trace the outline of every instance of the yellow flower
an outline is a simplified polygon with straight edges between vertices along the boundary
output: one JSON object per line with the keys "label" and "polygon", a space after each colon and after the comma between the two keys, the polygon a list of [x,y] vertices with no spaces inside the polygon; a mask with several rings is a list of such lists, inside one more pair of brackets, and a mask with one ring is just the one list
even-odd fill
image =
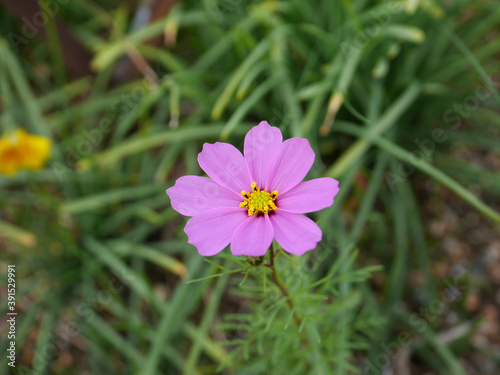
{"label": "yellow flower", "polygon": [[43,167],[50,154],[51,141],[47,138],[26,133],[23,129],[19,129],[14,133],[0,138],[0,174],[12,174],[23,168],[34,170],[39,170]]}

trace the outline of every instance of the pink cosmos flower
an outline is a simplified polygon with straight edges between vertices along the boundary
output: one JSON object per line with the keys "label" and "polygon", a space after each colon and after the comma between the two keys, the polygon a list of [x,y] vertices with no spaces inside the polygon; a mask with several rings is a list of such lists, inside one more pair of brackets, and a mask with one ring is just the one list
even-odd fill
{"label": "pink cosmos flower", "polygon": [[202,152],[198,156],[199,165],[210,178],[195,176],[185,176],[178,179],[175,185],[166,191],[170,198],[172,207],[184,216],[193,216],[186,224],[185,231],[189,238],[188,242],[196,247],[202,256],[211,256],[217,254],[231,242],[231,250],[234,255],[263,256],[269,249],[274,237],[285,251],[298,255],[315,248],[322,236],[322,232],[315,222],[302,214],[320,210],[333,205],[333,199],[339,191],[338,182],[331,178],[322,178],[301,182],[312,166],[315,155],[307,139],[292,138],[283,142],[281,131],[264,121],[248,132],[245,138],[244,149],[244,156],[233,146],[226,143],[204,144]]}

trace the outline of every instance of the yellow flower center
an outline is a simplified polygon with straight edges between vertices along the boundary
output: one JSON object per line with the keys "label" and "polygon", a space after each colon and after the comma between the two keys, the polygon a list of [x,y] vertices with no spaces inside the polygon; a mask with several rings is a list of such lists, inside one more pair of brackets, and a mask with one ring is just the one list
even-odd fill
{"label": "yellow flower center", "polygon": [[267,215],[270,211],[277,210],[277,206],[274,202],[278,195],[278,191],[274,191],[270,193],[264,190],[260,190],[257,186],[256,181],[251,184],[251,192],[242,191],[241,194],[245,200],[240,203],[240,207],[248,208],[248,216],[255,214],[260,212]]}

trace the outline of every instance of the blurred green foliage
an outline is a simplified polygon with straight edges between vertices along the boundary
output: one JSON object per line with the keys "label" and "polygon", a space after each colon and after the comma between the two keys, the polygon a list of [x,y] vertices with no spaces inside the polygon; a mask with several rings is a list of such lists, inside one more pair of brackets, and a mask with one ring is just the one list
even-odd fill
{"label": "blurred green foliage", "polygon": [[[460,357],[471,350],[499,365],[499,356],[460,337],[449,344],[437,338],[441,319],[414,318],[412,308],[417,291],[421,307],[442,300],[443,283],[432,271],[433,241],[429,238],[418,183],[432,181],[434,205],[442,205],[442,185],[483,215],[493,227],[500,217],[490,202],[499,201],[498,172],[451,156],[450,150],[461,145],[481,153],[500,151],[498,73],[500,9],[495,1],[376,1],[372,0],[258,1],[230,0],[179,1],[166,16],[137,28],[131,27],[137,9],[131,4],[75,0],[59,4],[57,16],[65,20],[78,41],[91,51],[92,74],[78,77],[69,71],[63,58],[64,46],[50,16],[46,21],[47,40],[26,36],[22,25],[4,8],[1,14],[0,66],[1,124],[3,132],[20,127],[54,140],[53,159],[44,171],[0,178],[0,240],[2,264],[17,264],[18,360],[30,374],[212,374],[306,374],[381,373],[404,347],[395,341],[399,332],[407,332],[407,343],[423,368],[441,374],[466,374]],[[263,119],[280,128],[286,137],[307,137],[317,154],[310,177],[329,176],[339,179],[341,191],[333,206],[311,216],[319,221],[325,239],[317,249],[299,258],[278,256],[276,262],[296,308],[291,310],[264,265],[249,268],[245,260],[222,254],[205,262],[187,242],[183,229],[185,219],[173,211],[164,192],[180,175],[201,174],[196,158],[204,142],[226,141],[240,147],[248,129]],[[421,273],[423,281],[416,292],[407,279],[411,271]],[[246,269],[246,275],[214,277],[222,267],[226,270]],[[466,275],[452,280],[463,296],[469,286]],[[461,298],[446,305],[462,311]],[[6,282],[6,266],[1,268],[1,284]],[[147,42],[156,37],[162,38],[161,44]],[[473,325],[464,335],[468,337],[477,326]],[[6,304],[2,300],[0,311],[6,313]],[[376,270],[378,283],[370,281]],[[294,315],[302,317],[297,326]]]}

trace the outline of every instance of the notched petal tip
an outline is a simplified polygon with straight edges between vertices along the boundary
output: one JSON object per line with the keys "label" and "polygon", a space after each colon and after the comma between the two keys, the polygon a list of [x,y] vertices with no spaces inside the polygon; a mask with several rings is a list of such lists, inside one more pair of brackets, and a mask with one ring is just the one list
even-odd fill
{"label": "notched petal tip", "polygon": [[231,240],[231,252],[237,256],[241,255],[258,257],[265,255],[271,244],[274,236],[274,229],[267,215],[261,216],[253,216],[242,222],[235,232]]}
{"label": "notched petal tip", "polygon": [[247,189],[252,180],[247,165],[243,156],[239,150],[231,144],[221,142],[217,142],[213,144],[207,143],[203,144],[203,150],[198,155],[198,162],[203,171],[216,182],[222,186],[234,192],[239,195],[241,191]]}
{"label": "notched petal tip", "polygon": [[263,121],[253,128],[245,135],[244,150],[245,159],[253,181],[256,181],[258,186],[262,188],[266,186],[270,164],[277,150],[283,142],[283,137],[279,128],[270,126],[267,121]]}
{"label": "notched petal tip", "polygon": [[277,214],[270,218],[274,229],[274,236],[277,242],[282,246],[284,250],[295,255],[301,255],[308,251],[314,250],[322,238],[322,231],[314,221],[300,214],[278,211]]}
{"label": "notched petal tip", "polygon": [[338,194],[339,190],[338,185],[338,181],[327,177],[323,177],[299,183],[298,185],[278,198],[278,205],[280,209],[288,212],[299,213],[308,213],[322,210],[333,205],[334,201],[334,197]]}
{"label": "notched petal tip", "polygon": [[184,176],[179,178],[173,186],[166,190],[166,193],[170,199],[172,208],[181,214],[187,216],[193,216],[211,209],[222,207],[237,207],[241,199],[232,192],[218,184],[209,178],[197,176]]}
{"label": "notched petal tip", "polygon": [[294,137],[286,140],[282,143],[277,151],[269,169],[268,182],[267,188],[271,190],[277,190],[282,194],[290,190],[302,181],[306,176],[314,162],[315,156],[314,152],[307,139]]}
{"label": "notched petal tip", "polygon": [[184,231],[188,237],[188,243],[196,247],[201,256],[211,256],[216,254],[223,250],[230,242],[235,231],[239,226],[247,217],[244,209],[236,208],[223,208],[212,210],[193,216],[185,226]]}

